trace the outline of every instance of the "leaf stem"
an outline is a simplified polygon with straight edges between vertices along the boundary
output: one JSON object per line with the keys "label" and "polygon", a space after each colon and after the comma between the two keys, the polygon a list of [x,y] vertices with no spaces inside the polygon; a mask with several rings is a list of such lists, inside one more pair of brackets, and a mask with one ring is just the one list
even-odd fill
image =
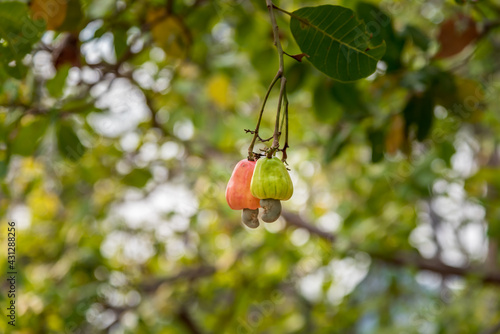
{"label": "leaf stem", "polygon": [[273,4],[274,5],[272,5],[274,9],[276,9],[281,12],[286,14],[292,17],[293,15],[293,14],[285,10],[280,8]]}

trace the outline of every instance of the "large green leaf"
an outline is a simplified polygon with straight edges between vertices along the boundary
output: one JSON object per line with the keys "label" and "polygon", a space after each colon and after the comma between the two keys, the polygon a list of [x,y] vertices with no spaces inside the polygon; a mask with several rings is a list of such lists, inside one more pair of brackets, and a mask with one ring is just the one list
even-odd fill
{"label": "large green leaf", "polygon": [[371,158],[373,163],[376,163],[382,160],[384,156],[384,134],[382,130],[378,129],[374,129],[368,132],[368,138],[371,144],[372,152],[372,156]]}
{"label": "large green leaf", "polygon": [[352,120],[355,119],[361,119],[369,114],[369,110],[362,96],[361,91],[357,88],[355,83],[345,83],[333,81],[326,77],[325,80],[321,81],[314,90],[313,101],[314,111],[319,120],[326,122],[331,122],[336,121],[342,117]]}
{"label": "large green leaf", "polygon": [[369,114],[369,110],[363,98],[362,93],[357,87],[355,83],[346,83],[334,82],[330,90],[332,96],[344,109],[344,114],[345,118],[350,119],[359,119],[364,117]]}
{"label": "large green leaf", "polygon": [[60,27],[58,27],[58,31],[77,31],[78,27],[79,27],[83,17],[82,8],[81,4],[79,0],[67,0],[67,7],[66,16],[64,21]]}
{"label": "large green leaf", "polygon": [[82,145],[79,138],[76,134],[72,126],[69,122],[61,122],[57,128],[57,133],[58,147],[61,154],[65,157],[71,160],[76,161],[81,158],[87,149]]}
{"label": "large green leaf", "polygon": [[354,129],[354,127],[350,125],[346,124],[341,124],[339,123],[333,131],[331,136],[325,145],[324,162],[328,163],[338,156],[346,144],[347,144]]}
{"label": "large green leaf", "polygon": [[62,95],[64,91],[65,85],[66,80],[69,73],[70,66],[67,64],[61,66],[57,71],[56,75],[51,79],[47,81],[46,86],[47,89],[51,96],[55,97],[56,98],[60,98]]}
{"label": "large green leaf", "polygon": [[47,118],[34,118],[20,125],[19,128],[14,130],[15,135],[10,145],[11,152],[18,155],[27,156],[33,155],[40,143],[47,129],[49,122]]}
{"label": "large green leaf", "polygon": [[147,169],[134,169],[128,174],[123,177],[122,181],[124,184],[140,188],[144,187],[152,176],[151,172]]}
{"label": "large green leaf", "polygon": [[370,3],[359,2],[356,6],[356,12],[359,19],[363,20],[366,25],[367,30],[371,35],[371,42],[378,45],[385,41],[386,45],[386,52],[382,58],[382,59],[387,65],[387,72],[392,72],[400,69],[402,65],[401,60],[401,55],[405,42],[405,40],[396,34],[394,30],[391,17],[375,5]]}
{"label": "large green leaf", "polygon": [[114,47],[117,60],[118,59],[120,59],[124,54],[127,49],[127,33],[124,29],[119,29],[113,32],[114,38]]}
{"label": "large green leaf", "polygon": [[7,74],[19,79],[22,78],[26,71],[26,67],[22,63],[24,56],[31,52],[32,45],[40,38],[45,25],[42,21],[32,21],[28,15],[28,8],[25,4],[18,2],[0,2],[0,63]]}
{"label": "large green leaf", "polygon": [[412,25],[407,25],[403,33],[404,36],[407,37],[411,38],[414,44],[421,49],[421,50],[426,51],[428,50],[431,43],[431,42],[430,38],[426,35],[426,33],[417,27]]}
{"label": "large green leaf", "polygon": [[365,24],[357,20],[353,11],[344,7],[328,5],[314,7],[305,7],[291,13],[292,18],[290,22],[291,31],[301,50],[309,56],[308,60],[319,70],[337,80],[342,81],[352,81],[367,77],[375,71],[377,63],[384,55],[386,47],[384,41],[376,46],[371,45],[370,37],[367,33]]}
{"label": "large green leaf", "polygon": [[433,118],[433,113],[435,102],[432,92],[427,91],[422,94],[415,94],[411,96],[408,102],[403,110],[403,114],[405,119],[405,133],[408,138],[410,130],[413,124],[417,128],[416,135],[417,140],[422,141],[426,138],[429,133],[432,126]]}
{"label": "large green leaf", "polygon": [[339,120],[342,116],[343,110],[339,104],[334,100],[331,93],[331,89],[322,80],[315,88],[313,92],[313,110],[318,120],[325,123],[332,123]]}

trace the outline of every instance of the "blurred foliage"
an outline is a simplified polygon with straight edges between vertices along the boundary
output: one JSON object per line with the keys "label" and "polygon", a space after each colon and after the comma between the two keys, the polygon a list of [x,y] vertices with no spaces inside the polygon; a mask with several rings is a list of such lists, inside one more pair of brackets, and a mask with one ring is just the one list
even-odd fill
{"label": "blurred foliage", "polygon": [[[500,239],[500,183],[499,172],[500,106],[496,101],[500,91],[500,3],[495,0],[461,1],[341,1],[334,3],[351,9],[364,24],[363,41],[374,47],[385,43],[386,51],[370,77],[350,83],[335,81],[314,68],[314,59],[285,59],[289,101],[290,143],[288,161],[295,192],[278,221],[250,231],[240,223],[240,214],[225,204],[224,190],[235,163],[244,158],[251,138],[243,129],[253,129],[263,97],[279,66],[265,0],[138,0],[36,0],[30,2],[0,1],[0,198],[1,234],[0,268],[7,268],[7,221],[17,222],[17,327],[0,322],[0,332],[33,333],[495,333],[500,319],[498,243]],[[305,51],[294,41],[288,14],[275,10],[283,49],[292,56]],[[278,93],[275,87],[266,108],[260,133],[263,139],[272,135]],[[332,2],[312,0],[292,0],[275,4],[290,13]],[[0,304],[5,314],[7,302],[7,281],[3,279]],[[345,24],[359,22],[345,17]],[[300,29],[300,23],[292,23],[292,29]]]}

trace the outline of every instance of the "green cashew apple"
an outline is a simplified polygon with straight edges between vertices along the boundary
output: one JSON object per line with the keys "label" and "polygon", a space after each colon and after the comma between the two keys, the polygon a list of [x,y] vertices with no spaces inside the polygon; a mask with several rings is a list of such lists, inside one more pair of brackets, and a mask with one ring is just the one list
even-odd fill
{"label": "green cashew apple", "polygon": [[242,215],[242,222],[247,226],[251,228],[255,228],[259,226],[258,216],[260,204],[259,199],[254,197],[251,193],[250,189],[250,185],[256,163],[255,161],[250,161],[246,159],[242,159],[235,167],[227,186],[225,195],[228,205],[234,210],[243,210]]}
{"label": "green cashew apple", "polygon": [[264,212],[261,218],[266,222],[273,222],[277,220],[281,213],[281,205],[280,200],[289,200],[293,193],[293,184],[285,165],[277,157],[269,158],[264,157],[258,160],[252,178],[250,187],[252,195],[257,198],[261,199],[260,204],[264,210]]}
{"label": "green cashew apple", "polygon": [[251,182],[250,190],[253,196],[260,199],[270,199],[286,200],[290,199],[293,193],[293,183],[285,166],[278,157],[268,158],[264,157],[257,161]]}

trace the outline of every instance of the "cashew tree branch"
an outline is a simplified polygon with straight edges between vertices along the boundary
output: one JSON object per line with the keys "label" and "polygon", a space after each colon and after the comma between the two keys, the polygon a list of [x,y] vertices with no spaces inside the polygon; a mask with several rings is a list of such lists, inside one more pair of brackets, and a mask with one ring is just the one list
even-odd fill
{"label": "cashew tree branch", "polygon": [[[431,271],[439,274],[444,277],[449,276],[458,276],[474,278],[479,281],[490,284],[500,285],[500,270],[497,268],[488,268],[488,270],[482,267],[470,265],[461,267],[450,266],[437,259],[428,259],[423,257],[417,253],[404,252],[392,253],[368,251],[352,244],[352,248],[365,252],[373,258],[388,264],[400,267],[405,267]],[[316,226],[306,221],[299,215],[285,211],[281,213],[288,225],[299,228],[303,228],[310,232],[311,234],[331,242],[336,240],[336,235],[322,230]]]}

